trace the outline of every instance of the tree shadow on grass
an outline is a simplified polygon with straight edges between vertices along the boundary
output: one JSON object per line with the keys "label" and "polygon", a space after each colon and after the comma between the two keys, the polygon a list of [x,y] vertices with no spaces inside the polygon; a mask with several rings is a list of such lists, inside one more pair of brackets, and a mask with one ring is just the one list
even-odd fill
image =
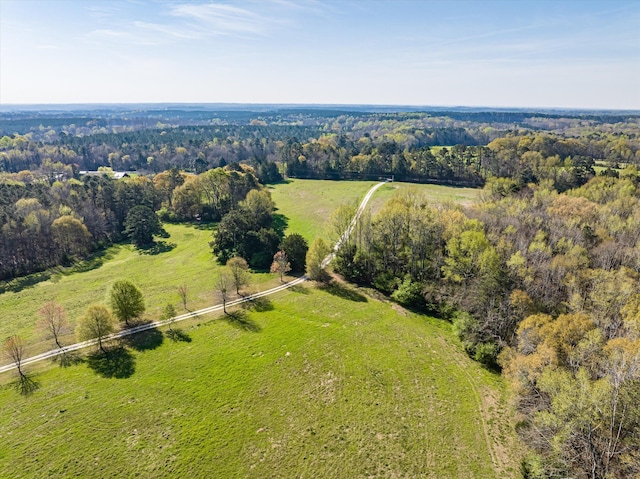
{"label": "tree shadow on grass", "polygon": [[295,285],[290,287],[289,290],[294,292],[306,295],[310,294],[309,289],[299,284],[297,284]]}
{"label": "tree shadow on grass", "polygon": [[273,229],[277,232],[284,233],[287,227],[289,222],[288,218],[284,215],[276,212],[273,216],[272,225]]}
{"label": "tree shadow on grass", "polygon": [[231,325],[236,328],[245,331],[257,333],[263,329],[259,325],[250,319],[246,311],[240,310],[242,311],[235,311],[224,315],[224,319]]}
{"label": "tree shadow on grass", "polygon": [[175,342],[191,342],[192,338],[185,332],[180,328],[171,328],[164,333],[170,339]]}
{"label": "tree shadow on grass", "polygon": [[106,378],[115,378],[119,379],[131,377],[135,371],[135,358],[124,346],[117,346],[107,349],[106,353],[99,350],[88,355],[87,358],[87,363],[90,368],[99,375]]}
{"label": "tree shadow on grass", "polygon": [[340,298],[356,302],[367,302],[367,297],[354,290],[349,287],[335,281],[329,283],[321,286],[320,289]]}
{"label": "tree shadow on grass", "polygon": [[0,294],[7,292],[19,292],[27,288],[32,287],[41,282],[49,280],[52,276],[50,272],[45,271],[43,272],[34,273],[27,276],[16,278],[6,282],[0,283]]}
{"label": "tree shadow on grass", "polygon": [[61,354],[52,358],[52,362],[59,365],[61,367],[65,368],[79,363],[83,361],[80,355],[75,351],[66,351]]}
{"label": "tree shadow on grass", "polygon": [[154,350],[163,344],[164,336],[157,328],[153,328],[146,331],[130,335],[123,338],[123,342],[134,350],[139,351]]}
{"label": "tree shadow on grass", "polygon": [[61,271],[61,275],[68,275],[79,272],[87,272],[99,268],[107,261],[113,258],[120,249],[122,245],[113,245],[109,247],[94,253],[85,259],[77,261],[71,266]]}
{"label": "tree shadow on grass", "polygon": [[271,311],[275,308],[272,303],[268,298],[264,297],[258,297],[241,304],[242,309],[249,311],[262,312]]}
{"label": "tree shadow on grass", "polygon": [[21,374],[19,378],[15,381],[15,385],[16,389],[21,395],[25,396],[29,396],[39,388],[39,384],[28,376],[23,374]]}
{"label": "tree shadow on grass", "polygon": [[174,249],[177,245],[174,243],[162,241],[158,241],[149,245],[145,245],[137,248],[140,254],[149,255],[156,255],[168,252]]}

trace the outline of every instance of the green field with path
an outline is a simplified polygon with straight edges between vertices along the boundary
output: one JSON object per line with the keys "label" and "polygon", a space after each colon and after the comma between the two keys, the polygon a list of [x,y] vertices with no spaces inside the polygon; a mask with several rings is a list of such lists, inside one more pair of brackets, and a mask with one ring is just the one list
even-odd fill
{"label": "green field with path", "polygon": [[190,342],[171,342],[156,330],[139,336],[109,362],[91,360],[65,368],[52,367],[31,376],[40,387],[28,397],[20,396],[3,376],[0,391],[0,477],[23,478],[78,477],[190,477],[194,478],[335,477],[480,478],[517,477],[509,451],[513,439],[501,380],[467,358],[445,322],[405,311],[345,286],[336,285],[326,290],[303,286],[261,301],[250,310],[237,310],[232,316],[205,319],[184,329]]}

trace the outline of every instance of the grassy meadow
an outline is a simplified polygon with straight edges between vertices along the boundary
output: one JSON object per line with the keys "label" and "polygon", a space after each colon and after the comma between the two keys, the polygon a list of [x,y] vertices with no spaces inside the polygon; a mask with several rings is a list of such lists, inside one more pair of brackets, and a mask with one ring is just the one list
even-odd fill
{"label": "grassy meadow", "polygon": [[278,209],[277,213],[283,214],[288,220],[287,234],[294,233],[299,233],[310,243],[317,237],[323,237],[323,239],[334,239],[335,234],[330,227],[330,217],[333,211],[343,204],[358,204],[370,188],[378,182],[371,181],[340,181],[318,180],[291,179],[286,182],[269,186],[272,197]]}
{"label": "grassy meadow", "polygon": [[[288,218],[288,226],[287,233],[298,232],[310,243],[315,237],[332,238],[336,235],[331,231],[330,222],[331,213],[342,204],[359,204],[366,193],[377,182],[367,181],[337,181],[292,179],[285,183],[273,185],[269,187],[279,212]],[[452,202],[467,206],[479,200],[481,189],[465,188],[437,185],[395,182],[386,184],[377,190],[370,200],[369,207],[375,212],[382,208],[385,202],[397,193],[410,192],[425,196],[434,203]]]}
{"label": "grassy meadow", "polygon": [[307,286],[281,293],[228,317],[211,318],[185,328],[189,341],[171,342],[156,330],[137,338],[108,361],[92,359],[66,368],[51,367],[32,375],[40,388],[27,397],[18,394],[3,375],[0,388],[0,477],[23,478],[77,477],[308,478],[402,477],[407,478],[479,478],[518,477],[513,456],[514,439],[502,381],[466,357],[446,322],[411,313],[345,286],[335,285],[324,290]]}
{"label": "grassy meadow", "polygon": [[[162,240],[165,245],[158,254],[142,254],[131,244],[122,244],[111,246],[101,255],[75,268],[75,272],[56,270],[49,272],[49,279],[23,288],[16,292],[8,291],[0,294],[0,339],[15,333],[21,335],[30,346],[29,353],[41,352],[52,347],[51,341],[43,341],[35,327],[38,317],[38,311],[46,301],[57,301],[64,307],[72,327],[91,303],[106,303],[107,292],[113,282],[119,279],[127,279],[135,283],[143,292],[147,309],[146,318],[157,319],[166,303],[172,303],[179,313],[184,311],[176,289],[179,285],[186,284],[189,291],[188,308],[194,310],[219,302],[214,296],[214,283],[219,267],[208,244],[211,239],[212,229],[200,229],[192,226],[166,224],[165,228],[171,237]],[[272,281],[274,276],[265,274],[253,274],[253,281],[258,284],[267,281]],[[62,342],[76,342],[70,330]]]}
{"label": "grassy meadow", "polygon": [[[46,301],[57,301],[65,308],[71,327],[63,339],[65,343],[75,342],[73,326],[89,305],[95,303],[105,303],[108,289],[115,280],[126,278],[137,284],[144,294],[147,307],[145,319],[157,319],[166,303],[172,303],[178,312],[184,312],[177,291],[178,285],[187,284],[189,291],[189,309],[194,310],[219,302],[214,292],[214,282],[220,267],[213,256],[209,244],[213,229],[184,225],[166,224],[165,228],[170,236],[161,240],[159,251],[142,253],[129,244],[114,245],[90,260],[69,269],[54,269],[44,274],[46,279],[30,284],[27,278],[23,287],[0,293],[0,338],[18,334],[29,344],[28,354],[33,355],[51,348],[51,341],[45,340],[37,330],[38,311]],[[295,180],[269,187],[280,214],[284,216],[288,224],[287,233],[298,232],[310,242],[318,236],[333,240],[335,235],[330,230],[330,215],[342,203],[358,204],[374,182]],[[390,183],[377,190],[370,202],[370,208],[376,211],[397,192],[410,191],[426,195],[434,202],[450,201],[468,204],[476,200],[480,190],[432,185],[419,185],[408,183]],[[253,289],[265,289],[276,281],[273,275],[253,273]]]}
{"label": "grassy meadow", "polygon": [[[65,369],[46,361],[26,368],[37,389],[24,397],[15,390],[15,373],[0,374],[0,478],[100,477],[287,478],[323,477],[484,478],[518,477],[518,448],[507,403],[507,391],[500,377],[481,368],[464,354],[448,323],[404,310],[369,291],[338,284],[322,288],[307,284],[271,296],[228,315],[205,316],[178,324],[185,334],[176,342],[167,339],[165,332],[154,330],[113,343],[108,357],[90,352]],[[103,302],[111,282],[124,277],[139,285],[145,296],[148,318],[156,318],[167,301],[182,312],[176,289],[181,283],[189,286],[189,307],[193,310],[219,302],[212,290],[218,267],[209,249],[211,230],[182,225],[165,225],[170,236],[157,254],[142,254],[129,245],[117,245],[73,272],[52,272],[50,279],[0,294],[0,335],[19,333],[30,343],[30,355],[51,347],[34,333],[37,310],[49,299],[62,303],[72,324],[91,302]],[[288,233],[299,232],[309,240],[327,233],[328,217],[343,202],[357,203],[375,182],[342,182],[295,180],[271,187],[278,210],[288,220]],[[374,210],[398,191],[416,190],[437,201],[474,202],[476,190],[396,183],[383,186],[371,199]],[[279,282],[274,275],[254,274],[254,289],[264,289]]]}

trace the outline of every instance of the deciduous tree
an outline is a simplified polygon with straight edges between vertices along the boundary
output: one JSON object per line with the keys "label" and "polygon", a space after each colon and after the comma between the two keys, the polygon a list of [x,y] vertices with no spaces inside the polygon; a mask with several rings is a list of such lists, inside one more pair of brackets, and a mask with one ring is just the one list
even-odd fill
{"label": "deciduous tree", "polygon": [[105,355],[107,352],[104,348],[103,342],[104,338],[115,330],[113,317],[109,310],[103,305],[92,305],[87,310],[84,315],[80,318],[76,327],[76,334],[79,340],[83,341],[93,339],[97,339],[99,348]]}
{"label": "deciduous tree", "polygon": [[22,364],[25,354],[25,346],[21,337],[17,335],[13,335],[6,339],[4,343],[4,354],[15,366],[21,379],[27,378],[22,369]]}
{"label": "deciduous tree", "polygon": [[127,280],[118,280],[113,285],[109,294],[109,303],[115,315],[119,321],[123,322],[130,327],[130,320],[137,318],[145,311],[144,299],[141,291],[131,282]]}
{"label": "deciduous tree", "polygon": [[38,313],[41,318],[38,323],[39,329],[44,332],[48,338],[52,338],[60,350],[63,347],[60,342],[60,337],[65,327],[68,327],[68,323],[64,309],[61,305],[53,301],[46,302]]}
{"label": "deciduous tree", "polygon": [[245,259],[241,257],[237,256],[230,259],[227,263],[227,267],[230,273],[233,280],[233,284],[236,289],[236,293],[239,294],[239,289],[249,283],[250,279],[249,271],[249,267]]}
{"label": "deciduous tree", "polygon": [[307,269],[307,276],[311,279],[317,281],[324,281],[327,275],[325,271],[325,266],[324,262],[330,251],[329,247],[322,238],[317,238],[312,244],[307,253],[306,259]]}
{"label": "deciduous tree", "polygon": [[270,273],[278,273],[280,278],[281,282],[283,282],[283,275],[292,269],[288,258],[285,252],[281,250],[274,255],[273,262],[270,269]]}
{"label": "deciduous tree", "polygon": [[308,245],[305,239],[300,234],[292,233],[284,238],[281,245],[281,249],[285,252],[291,264],[291,271],[299,273],[305,271],[306,265],[306,255],[308,251]]}
{"label": "deciduous tree", "polygon": [[223,305],[223,312],[227,315],[226,305],[228,298],[228,294],[229,290],[233,285],[233,279],[229,271],[225,269],[222,269],[219,274],[216,280],[215,284],[216,290],[220,297],[222,301]]}
{"label": "deciduous tree", "polygon": [[177,290],[178,294],[183,305],[183,308],[188,311],[187,305],[188,297],[188,288],[186,284],[185,284],[177,286]]}

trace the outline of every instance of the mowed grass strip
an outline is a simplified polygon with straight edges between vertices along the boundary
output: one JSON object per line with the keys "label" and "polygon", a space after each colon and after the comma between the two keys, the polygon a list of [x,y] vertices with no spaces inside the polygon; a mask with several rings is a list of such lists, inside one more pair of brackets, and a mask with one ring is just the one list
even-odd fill
{"label": "mowed grass strip", "polygon": [[[91,303],[106,303],[109,288],[117,279],[126,279],[136,284],[143,293],[147,309],[144,318],[157,320],[164,306],[171,302],[179,313],[184,312],[177,290],[178,285],[186,284],[188,288],[188,308],[194,310],[220,302],[214,292],[214,282],[220,267],[212,253],[208,243],[212,240],[212,230],[185,225],[163,225],[171,237],[162,240],[167,246],[166,251],[155,254],[143,254],[129,244],[120,244],[109,247],[86,271],[65,273],[53,272],[50,279],[27,287],[17,292],[8,291],[0,294],[0,339],[15,334],[20,334],[30,346],[28,351],[29,356],[56,346],[50,341],[44,341],[35,326],[39,318],[38,311],[47,301],[57,301],[65,308],[71,328],[63,339],[64,344],[74,343],[73,326]],[[274,275],[254,274],[253,281],[257,284],[273,280]]]}
{"label": "mowed grass strip", "polygon": [[284,215],[288,221],[287,234],[294,233],[300,233],[310,244],[317,236],[329,241],[337,240],[338,236],[332,229],[330,225],[330,217],[334,210],[343,204],[351,204],[358,205],[362,200],[369,189],[378,182],[371,181],[341,181],[319,180],[291,179],[286,182],[269,186],[272,197],[278,209],[277,213]]}
{"label": "mowed grass strip", "polygon": [[463,206],[469,206],[479,201],[482,189],[429,184],[421,184],[397,182],[393,182],[380,187],[373,196],[369,208],[374,214],[381,209],[390,198],[397,194],[413,194],[426,197],[432,204],[441,204],[450,203],[459,204]]}
{"label": "mowed grass strip", "polygon": [[[286,292],[264,301],[253,311],[241,311],[233,317],[213,319],[187,330],[192,342],[161,341],[154,349],[131,353],[133,374],[124,379],[106,379],[84,364],[52,369],[33,375],[41,387],[30,396],[22,398],[9,384],[0,387],[0,477],[25,478],[73,477],[310,478],[318,477],[496,478],[476,392],[480,388],[502,398],[500,379],[484,371],[461,353],[447,323],[427,317],[393,309],[390,305],[337,286],[326,291],[307,287]],[[507,415],[497,415],[492,421],[508,423]],[[514,469],[508,466],[503,477],[515,477]]]}
{"label": "mowed grass strip", "polygon": [[[294,232],[302,234],[310,243],[318,236],[326,240],[337,240],[337,234],[332,230],[330,218],[334,210],[342,204],[351,204],[358,205],[368,190],[378,182],[364,181],[341,181],[292,179],[285,183],[276,184],[269,187],[279,213],[285,216],[288,220],[287,234]],[[385,185],[378,189],[371,198],[368,208],[373,214],[379,211],[392,196],[406,192],[426,196],[433,204],[452,203],[468,206],[478,201],[482,190],[480,189],[446,186],[440,185],[393,182]]]}

